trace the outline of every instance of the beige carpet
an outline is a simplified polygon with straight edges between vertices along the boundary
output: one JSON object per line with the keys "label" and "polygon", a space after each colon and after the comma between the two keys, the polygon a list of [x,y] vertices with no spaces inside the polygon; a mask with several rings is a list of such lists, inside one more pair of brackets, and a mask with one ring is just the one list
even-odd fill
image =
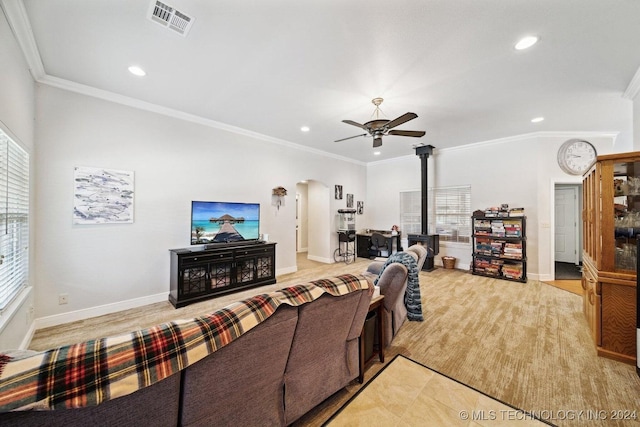
{"label": "beige carpet", "polygon": [[[554,414],[562,414],[570,411],[597,412],[604,415],[597,420],[571,419],[566,418],[548,420],[559,426],[640,426],[640,380],[633,366],[597,356],[582,310],[582,300],[580,296],[534,280],[522,283],[480,277],[458,270],[437,269],[429,273],[421,272],[420,277],[425,322],[406,322],[386,352],[388,358],[401,354],[500,400],[529,412],[544,411]],[[318,420],[327,420],[361,386],[352,384],[306,416],[298,425],[322,425]],[[366,374],[371,376],[382,366],[376,362]],[[637,419],[611,419],[618,414],[628,414]]]}
{"label": "beige carpet", "polygon": [[[598,357],[582,311],[582,299],[577,295],[534,281],[523,284],[492,279],[468,280],[468,274],[459,273],[450,276],[450,280],[426,280],[423,306],[429,308],[425,317],[426,327],[410,321],[395,345],[409,349],[407,356],[501,400],[528,411],[593,410],[632,410],[640,408],[640,380],[631,366]],[[607,425],[617,425],[613,420],[605,420]],[[412,348],[411,344],[420,342],[419,348]]]}
{"label": "beige carpet", "polygon": [[364,387],[357,392],[326,424],[332,427],[350,426],[384,427],[393,425],[410,426],[464,426],[472,424],[478,426],[493,426],[503,424],[522,426],[547,426],[535,416],[507,405],[465,385],[455,381],[404,356],[398,355]]}
{"label": "beige carpet", "polygon": [[[598,357],[583,314],[581,296],[532,280],[527,283],[511,282],[477,276],[458,270],[436,269],[431,272],[420,272],[420,279],[425,322],[406,322],[386,352],[386,360],[401,354],[513,406],[529,411],[606,411],[637,411],[640,407],[640,380],[633,366]],[[265,289],[254,289],[175,310],[168,302],[37,331],[30,348],[38,350],[91,338],[119,333],[173,319],[188,317],[222,307],[232,301]],[[354,265],[310,263],[298,273],[278,277],[278,284],[269,286],[275,289],[289,284],[342,273],[364,271],[370,261],[360,258]],[[300,419],[295,426],[320,426],[362,386],[355,381]],[[612,420],[610,415],[606,420],[589,421],[588,426],[640,426],[639,420]],[[554,420],[558,426],[576,426],[585,424],[583,420]],[[376,361],[365,373],[366,382],[383,366]]]}

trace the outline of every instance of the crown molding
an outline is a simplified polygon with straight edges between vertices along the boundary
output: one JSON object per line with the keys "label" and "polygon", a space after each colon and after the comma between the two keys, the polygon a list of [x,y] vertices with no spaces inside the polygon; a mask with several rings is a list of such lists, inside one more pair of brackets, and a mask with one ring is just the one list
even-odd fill
{"label": "crown molding", "polygon": [[37,47],[29,19],[22,0],[0,0],[0,5],[4,12],[10,27],[11,28],[23,54],[34,80],[38,81],[45,76],[44,68],[39,51]]}
{"label": "crown molding", "polygon": [[535,138],[577,138],[584,139],[601,137],[612,138],[614,143],[619,134],[617,131],[540,131],[523,134],[502,138],[477,142],[453,147],[439,149],[435,149],[433,153],[442,152],[447,152],[463,150],[471,148],[501,144],[518,142]]}
{"label": "crown molding", "polygon": [[349,158],[287,141],[237,127],[177,110],[100,89],[51,76],[45,74],[38,82],[46,85],[123,105],[138,109],[143,110],[218,129],[291,148],[364,166],[365,163]]}
{"label": "crown molding", "polygon": [[[537,132],[523,134],[502,138],[477,142],[453,147],[443,148],[434,148],[433,155],[434,156],[440,153],[452,152],[493,145],[519,142],[536,138],[574,138],[585,139],[602,137],[612,139],[613,144],[620,133],[615,131],[539,131]],[[374,166],[389,163],[405,161],[417,157],[414,155],[408,155],[404,156],[389,159],[367,163],[367,166]]]}
{"label": "crown molding", "polygon": [[46,74],[27,14],[22,0],[0,0],[0,4],[22,51],[34,80],[39,83],[69,91],[117,103],[167,116],[242,135],[279,145],[363,166],[366,163],[349,158],[288,141],[272,137],[187,113],[125,96],[51,76]]}
{"label": "crown molding", "polygon": [[634,76],[631,80],[628,86],[623,95],[623,98],[631,100],[634,100],[640,91],[640,69],[639,67]]}
{"label": "crown molding", "polygon": [[[40,83],[65,90],[101,99],[143,110],[246,136],[279,145],[363,166],[374,165],[402,161],[415,156],[409,155],[371,162],[364,162],[251,131],[177,110],[165,107],[89,86],[47,75],[44,68],[24,5],[23,0],[0,0],[0,6],[3,10],[11,28],[24,55],[34,80]],[[569,132],[540,131],[503,138],[483,141],[448,148],[434,149],[434,153],[469,149],[474,147],[515,142],[532,138],[547,137],[589,138],[598,137],[609,137],[615,140],[620,132]],[[633,100],[640,91],[640,67],[632,79],[623,95],[624,98]]]}

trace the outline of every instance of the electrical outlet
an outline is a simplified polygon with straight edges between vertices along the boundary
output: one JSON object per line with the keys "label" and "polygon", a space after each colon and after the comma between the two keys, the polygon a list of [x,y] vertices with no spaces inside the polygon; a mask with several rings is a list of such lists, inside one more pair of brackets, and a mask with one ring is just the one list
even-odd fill
{"label": "electrical outlet", "polygon": [[69,296],[67,293],[63,293],[59,294],[59,305],[61,305],[68,304],[68,300]]}

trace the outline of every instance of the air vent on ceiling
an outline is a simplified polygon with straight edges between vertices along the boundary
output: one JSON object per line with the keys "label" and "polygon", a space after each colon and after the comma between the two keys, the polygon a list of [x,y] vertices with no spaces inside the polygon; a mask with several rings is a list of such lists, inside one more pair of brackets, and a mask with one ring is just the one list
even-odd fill
{"label": "air vent on ceiling", "polygon": [[174,31],[183,36],[186,36],[192,25],[195,19],[196,18],[191,17],[184,13],[177,10],[171,6],[158,0],[154,0],[151,5],[148,16],[149,19],[169,29]]}

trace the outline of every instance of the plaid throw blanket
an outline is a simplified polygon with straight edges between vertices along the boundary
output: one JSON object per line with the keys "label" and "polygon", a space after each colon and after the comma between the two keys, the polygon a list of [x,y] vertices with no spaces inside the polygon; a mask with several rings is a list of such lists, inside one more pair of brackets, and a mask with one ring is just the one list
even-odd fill
{"label": "plaid throw blanket", "polygon": [[22,359],[13,359],[0,353],[0,412],[16,410],[77,408],[96,405],[108,400],[123,396],[153,384],[176,373],[228,344],[269,317],[283,304],[298,306],[315,300],[326,293],[336,296],[370,288],[365,276],[343,275],[333,278],[319,280],[286,288],[267,294],[261,294],[233,304],[208,315],[187,320],[180,320],[118,336],[99,339],[40,352]]}
{"label": "plaid throw blanket", "polygon": [[412,321],[424,321],[422,312],[420,286],[419,281],[419,274],[416,260],[409,254],[403,251],[391,254],[387,259],[374,283],[376,284],[387,266],[393,263],[401,263],[408,269],[407,286],[405,291],[404,300],[405,306],[407,310],[407,318]]}

